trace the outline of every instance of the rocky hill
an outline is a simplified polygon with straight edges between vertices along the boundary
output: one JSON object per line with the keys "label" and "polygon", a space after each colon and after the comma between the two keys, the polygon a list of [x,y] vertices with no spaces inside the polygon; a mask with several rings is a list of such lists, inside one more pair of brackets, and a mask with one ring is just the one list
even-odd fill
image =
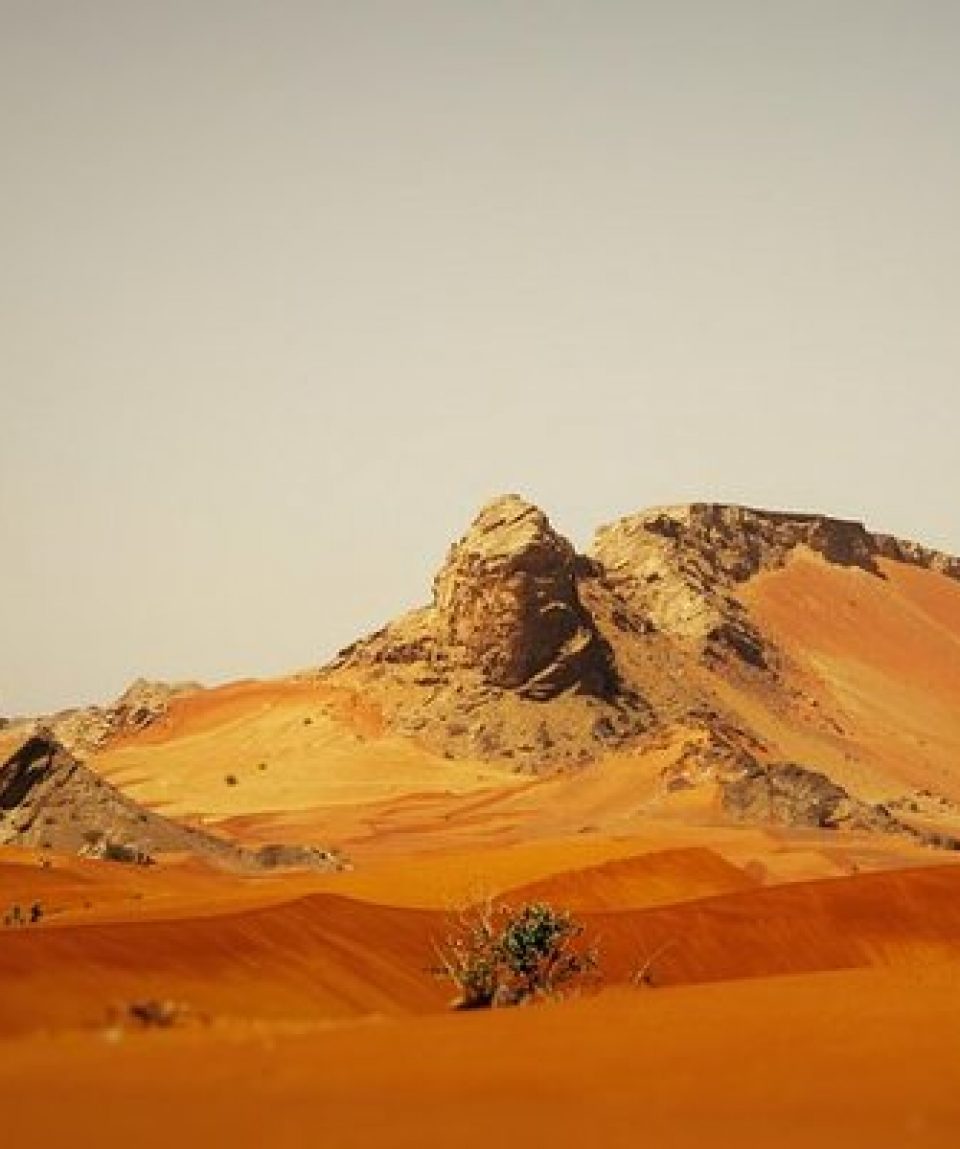
{"label": "rocky hill", "polygon": [[330,674],[356,673],[397,731],[415,735],[447,755],[514,759],[522,763],[585,761],[606,744],[620,744],[648,729],[654,717],[646,700],[621,677],[606,627],[620,606],[594,565],[555,531],[542,511],[516,496],[507,496],[484,506],[465,536],[452,547],[434,582],[433,603],[404,617],[342,652]]}
{"label": "rocky hill", "polygon": [[[849,704],[827,688],[810,660],[766,626],[750,602],[754,586],[805,559],[823,570],[858,572],[855,594],[869,597],[870,585],[884,586],[889,563],[926,570],[947,580],[960,580],[960,560],[891,536],[874,534],[857,522],[712,504],[657,508],[602,527],[587,554],[577,554],[538,508],[511,494],[485,505],[461,540],[454,544],[434,580],[432,601],[344,651],[322,676],[351,685],[380,707],[387,726],[448,757],[506,760],[535,773],[599,760],[611,754],[641,754],[667,731],[679,729],[702,734],[693,771],[676,762],[664,788],[709,785],[719,792],[718,808],[733,817],[814,825],[819,819],[891,832],[914,832],[878,803],[855,793],[865,788],[908,803],[907,779],[922,776],[905,768],[893,778],[872,744],[853,740]],[[799,764],[792,758],[798,747],[813,759]]]}
{"label": "rocky hill", "polygon": [[726,648],[756,666],[765,666],[772,652],[736,596],[737,588],[757,575],[783,567],[801,547],[836,566],[859,568],[876,577],[883,577],[877,561],[882,558],[923,567],[960,580],[960,559],[891,536],[872,534],[860,523],[817,515],[780,513],[735,506],[702,503],[655,509],[624,518],[599,530],[590,552],[618,594],[653,627],[676,638],[695,640],[714,653]]}
{"label": "rocky hill", "polygon": [[117,738],[146,729],[166,714],[173,699],[202,689],[199,683],[191,682],[168,683],[138,678],[115,700],[109,704],[70,709],[37,717],[17,720],[6,724],[8,729],[25,736],[42,731],[49,732],[62,746],[81,759],[85,759]]}
{"label": "rocky hill", "polygon": [[[584,554],[558,533],[540,509],[510,494],[488,503],[446,555],[434,579],[431,601],[345,649],[327,668],[287,680],[212,690],[138,682],[111,705],[56,715],[49,729],[42,722],[3,731],[4,744],[34,734],[66,745],[53,756],[55,784],[31,790],[43,817],[24,808],[4,821],[16,840],[77,844],[68,808],[80,809],[79,831],[118,835],[136,849],[155,850],[150,812],[121,804],[97,774],[75,773],[78,758],[142,799],[234,819],[237,833],[253,833],[249,816],[303,810],[348,790],[371,800],[415,776],[410,786],[478,788],[511,770],[537,776],[609,764],[631,794],[623,813],[896,834],[948,846],[960,830],[960,560],[842,519],[711,504],[656,508],[602,527]],[[326,827],[318,822],[305,840],[326,842]],[[436,757],[460,760],[447,772]],[[70,771],[59,770],[69,750]]]}

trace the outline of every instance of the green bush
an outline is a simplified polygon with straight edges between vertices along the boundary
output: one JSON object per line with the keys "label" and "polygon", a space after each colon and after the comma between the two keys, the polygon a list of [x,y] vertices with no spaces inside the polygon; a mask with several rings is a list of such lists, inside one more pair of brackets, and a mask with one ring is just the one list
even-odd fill
{"label": "green bush", "polygon": [[569,912],[541,902],[517,907],[487,901],[463,913],[442,944],[435,947],[439,962],[434,972],[440,977],[455,984],[460,994],[455,1006],[461,1010],[519,1005],[539,998],[555,996],[571,985],[585,978],[597,968],[597,956],[594,948],[584,948],[581,942],[583,928]]}

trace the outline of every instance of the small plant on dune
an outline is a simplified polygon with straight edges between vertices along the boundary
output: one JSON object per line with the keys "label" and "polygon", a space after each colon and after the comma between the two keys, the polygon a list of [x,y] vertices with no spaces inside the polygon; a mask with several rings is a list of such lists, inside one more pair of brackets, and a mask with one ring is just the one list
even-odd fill
{"label": "small plant on dune", "polygon": [[18,904],[13,904],[3,916],[3,927],[18,927],[36,924],[42,920],[45,911],[41,902],[35,902],[28,909]]}
{"label": "small plant on dune", "polygon": [[443,943],[434,946],[440,963],[434,970],[436,976],[455,983],[460,995],[454,1006],[459,1009],[475,1009],[518,1005],[542,998],[555,996],[589,976],[598,967],[596,950],[582,945],[583,926],[567,911],[542,903],[532,903],[517,907],[495,903],[488,899],[462,913]]}
{"label": "small plant on dune", "polygon": [[15,927],[23,925],[27,922],[19,904],[13,904],[4,915],[3,922],[4,927]]}

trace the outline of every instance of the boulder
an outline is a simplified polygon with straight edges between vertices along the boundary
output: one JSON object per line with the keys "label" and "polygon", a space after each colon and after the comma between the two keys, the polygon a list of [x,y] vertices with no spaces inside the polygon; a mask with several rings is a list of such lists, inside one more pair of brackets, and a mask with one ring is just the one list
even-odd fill
{"label": "boulder", "polygon": [[435,626],[456,659],[479,670],[488,684],[538,698],[548,698],[569,689],[606,698],[616,689],[612,656],[577,594],[578,558],[571,544],[554,530],[544,512],[517,496],[511,494],[485,505],[464,537],[452,547],[434,583]]}

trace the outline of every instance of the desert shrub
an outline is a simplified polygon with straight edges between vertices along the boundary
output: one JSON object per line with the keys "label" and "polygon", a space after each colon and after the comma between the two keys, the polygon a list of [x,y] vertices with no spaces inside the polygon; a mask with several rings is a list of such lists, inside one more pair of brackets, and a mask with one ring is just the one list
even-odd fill
{"label": "desert shrub", "polygon": [[19,927],[40,922],[44,915],[44,908],[41,902],[35,902],[28,908],[24,907],[19,904],[12,904],[5,913],[2,920],[4,927]]}
{"label": "desert shrub", "polygon": [[461,914],[443,943],[435,946],[439,963],[434,972],[440,977],[455,984],[460,994],[455,1008],[472,1009],[518,1005],[540,998],[554,996],[591,974],[597,967],[596,950],[582,945],[583,926],[567,911],[542,903],[532,903],[517,907],[486,901]]}
{"label": "desert shrub", "polygon": [[179,1003],[167,1000],[146,999],[129,1003],[126,1009],[127,1017],[132,1021],[145,1028],[168,1028],[178,1024],[186,1016],[187,1008]]}
{"label": "desert shrub", "polygon": [[14,927],[26,924],[26,919],[19,904],[13,904],[6,912],[3,919],[3,925],[6,927]]}

